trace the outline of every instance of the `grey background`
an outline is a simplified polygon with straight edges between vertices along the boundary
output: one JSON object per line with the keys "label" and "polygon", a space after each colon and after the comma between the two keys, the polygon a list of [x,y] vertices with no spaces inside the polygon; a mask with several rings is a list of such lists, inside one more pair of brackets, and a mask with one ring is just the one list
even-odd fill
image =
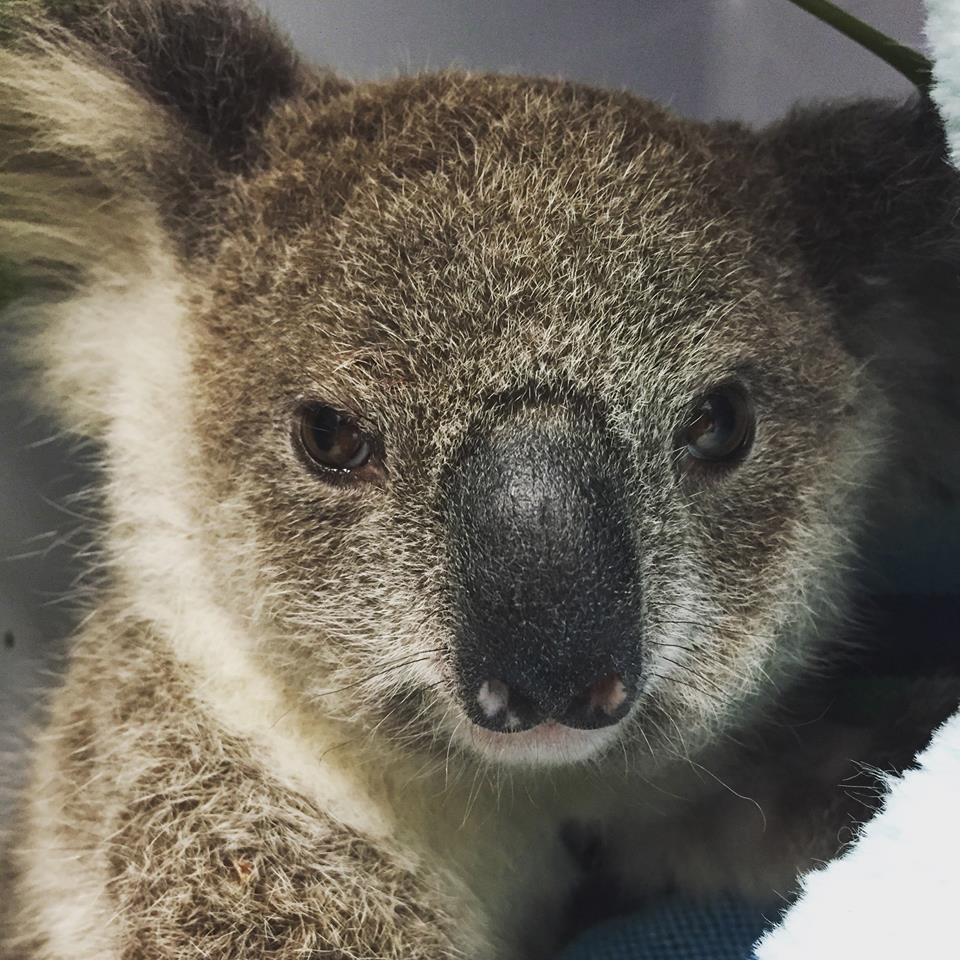
{"label": "grey background", "polygon": [[[783,0],[423,0],[261,0],[309,59],[329,65],[355,79],[389,76],[401,71],[455,65],[472,69],[546,74],[630,89],[673,106],[680,113],[701,118],[734,117],[758,124],[781,114],[797,99],[909,93],[909,85],[888,67]],[[35,420],[13,399],[0,403],[0,789],[14,781],[25,718],[41,701],[39,691],[56,674],[56,656],[71,619],[63,603],[79,565],[73,557],[84,512],[69,498],[85,476],[66,444],[53,438],[52,426]],[[846,7],[902,41],[921,45],[922,9],[920,0],[846,0]]]}
{"label": "grey background", "polygon": [[[357,78],[389,75],[399,70],[456,65],[472,69],[547,74],[633,90],[673,106],[678,112],[703,118],[734,117],[761,123],[785,111],[794,100],[835,96],[897,94],[910,89],[892,70],[785,0],[432,0],[261,0],[309,58]],[[921,0],[841,0],[841,5],[901,41],[920,45],[923,14]]]}

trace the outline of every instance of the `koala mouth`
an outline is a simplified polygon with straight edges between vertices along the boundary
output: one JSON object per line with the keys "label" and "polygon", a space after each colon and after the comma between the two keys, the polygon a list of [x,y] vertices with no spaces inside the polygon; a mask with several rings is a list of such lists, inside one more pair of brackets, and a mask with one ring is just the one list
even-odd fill
{"label": "koala mouth", "polygon": [[533,727],[514,732],[497,732],[472,723],[459,735],[462,742],[485,758],[509,766],[559,766],[588,760],[602,752],[617,739],[618,725],[589,729],[578,729],[553,721],[546,721]]}
{"label": "koala mouth", "polygon": [[603,749],[616,738],[620,720],[629,712],[633,700],[628,683],[617,673],[610,673],[593,683],[569,704],[567,710],[557,719],[546,717],[536,702],[500,680],[488,679],[480,684],[468,729],[469,745],[488,758],[509,764],[547,765],[569,763],[587,759]]}

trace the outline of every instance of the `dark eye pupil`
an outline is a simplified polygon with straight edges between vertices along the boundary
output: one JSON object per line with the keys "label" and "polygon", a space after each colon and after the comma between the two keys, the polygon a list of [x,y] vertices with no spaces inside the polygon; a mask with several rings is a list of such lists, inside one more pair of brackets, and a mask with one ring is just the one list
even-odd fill
{"label": "dark eye pupil", "polygon": [[751,429],[751,419],[746,399],[732,389],[712,393],[704,398],[696,415],[685,431],[686,449],[694,457],[705,460],[727,460],[743,452],[749,441]]}
{"label": "dark eye pupil", "polygon": [[303,411],[301,426],[301,441],[306,452],[314,461],[329,468],[341,470],[355,470],[364,465],[370,457],[370,445],[355,421],[331,407],[325,406],[310,406]]}

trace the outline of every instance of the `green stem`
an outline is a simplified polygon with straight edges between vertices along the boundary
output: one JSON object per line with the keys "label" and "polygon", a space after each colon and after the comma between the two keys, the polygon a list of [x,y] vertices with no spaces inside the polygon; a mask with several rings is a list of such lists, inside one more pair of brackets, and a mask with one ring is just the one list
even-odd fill
{"label": "green stem", "polygon": [[792,3],[817,17],[879,57],[907,78],[922,92],[926,93],[930,87],[932,63],[917,51],[898,42],[827,0],[788,0]]}

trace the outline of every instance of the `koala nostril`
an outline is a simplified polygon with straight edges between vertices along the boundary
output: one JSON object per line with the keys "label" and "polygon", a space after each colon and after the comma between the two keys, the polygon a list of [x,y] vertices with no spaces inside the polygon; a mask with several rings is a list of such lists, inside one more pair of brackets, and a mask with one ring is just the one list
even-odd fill
{"label": "koala nostril", "polygon": [[470,714],[475,723],[492,731],[508,733],[526,730],[546,721],[581,729],[594,729],[613,725],[620,721],[629,710],[634,694],[632,686],[618,672],[610,672],[582,688],[580,693],[572,698],[558,691],[548,698],[535,699],[499,678],[489,677],[481,682],[476,693]]}
{"label": "koala nostril", "polygon": [[627,691],[622,679],[617,673],[611,673],[589,686],[589,708],[603,712],[610,716],[614,715],[627,700]]}
{"label": "koala nostril", "polygon": [[509,703],[509,687],[501,681],[496,679],[487,679],[481,685],[477,697],[477,702],[485,717],[489,720],[493,720],[500,714],[506,711]]}
{"label": "koala nostril", "polygon": [[473,719],[482,726],[495,731],[506,732],[514,732],[530,728],[543,720],[540,710],[533,701],[515,688],[496,678],[488,678],[481,683],[476,696],[476,702],[479,712],[473,710]]}
{"label": "koala nostril", "polygon": [[559,718],[560,722],[573,727],[582,728],[596,728],[613,725],[623,718],[628,711],[633,694],[620,674],[612,672],[589,684],[569,705],[563,716]]}

